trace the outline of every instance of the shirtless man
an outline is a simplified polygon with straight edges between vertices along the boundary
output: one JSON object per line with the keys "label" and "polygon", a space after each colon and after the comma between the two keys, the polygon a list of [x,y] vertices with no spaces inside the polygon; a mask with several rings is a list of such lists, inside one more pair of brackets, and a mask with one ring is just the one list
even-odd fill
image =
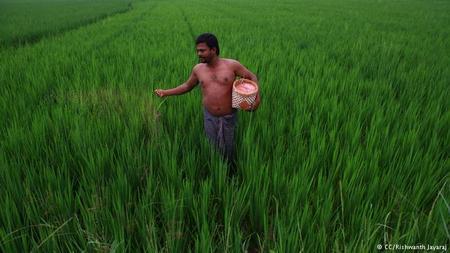
{"label": "shirtless man", "polygon": [[[258,83],[257,77],[251,72],[236,60],[221,58],[219,57],[220,51],[217,39],[213,34],[205,33],[199,36],[196,41],[196,49],[200,63],[193,67],[192,73],[187,81],[175,88],[166,90],[156,89],[155,93],[160,97],[183,94],[190,91],[200,82],[203,99],[202,99],[204,118],[204,126],[207,137],[219,150],[230,165],[235,166],[234,153],[234,132],[237,119],[237,110],[232,107],[232,86],[237,76],[248,79]],[[260,101],[259,94],[257,94],[255,103],[251,106],[250,111],[255,110],[259,105]]]}

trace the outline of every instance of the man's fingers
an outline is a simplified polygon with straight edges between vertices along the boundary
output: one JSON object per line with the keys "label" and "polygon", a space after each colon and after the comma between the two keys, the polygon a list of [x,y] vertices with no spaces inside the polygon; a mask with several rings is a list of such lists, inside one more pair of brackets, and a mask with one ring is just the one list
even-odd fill
{"label": "man's fingers", "polygon": [[155,89],[154,92],[157,96],[162,97],[163,94],[162,93],[160,89]]}

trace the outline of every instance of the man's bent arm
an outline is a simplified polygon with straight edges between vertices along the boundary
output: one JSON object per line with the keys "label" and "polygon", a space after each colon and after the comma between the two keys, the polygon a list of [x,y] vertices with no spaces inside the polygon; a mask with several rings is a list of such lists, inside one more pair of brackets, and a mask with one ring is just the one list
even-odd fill
{"label": "man's bent arm", "polygon": [[259,85],[258,79],[257,79],[256,75],[251,72],[239,62],[238,61],[234,61],[235,67],[235,73],[236,75],[246,79],[249,79],[255,82]]}
{"label": "man's bent arm", "polygon": [[[256,75],[251,72],[239,62],[238,61],[234,61],[235,67],[235,74],[243,78],[249,79],[255,82],[259,85],[258,79],[257,79]],[[253,103],[252,108],[258,108],[260,103],[260,93],[258,90],[254,104]],[[256,109],[253,109],[250,111],[254,111]]]}

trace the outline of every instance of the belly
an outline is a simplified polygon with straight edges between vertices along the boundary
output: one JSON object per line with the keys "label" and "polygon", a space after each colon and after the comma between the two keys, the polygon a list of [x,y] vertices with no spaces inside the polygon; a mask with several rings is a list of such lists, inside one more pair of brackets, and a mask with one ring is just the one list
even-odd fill
{"label": "belly", "polygon": [[203,100],[202,102],[205,108],[212,114],[216,116],[221,116],[231,114],[236,110],[232,108],[232,92],[231,87],[224,87],[221,85],[210,85],[212,86],[202,88]]}

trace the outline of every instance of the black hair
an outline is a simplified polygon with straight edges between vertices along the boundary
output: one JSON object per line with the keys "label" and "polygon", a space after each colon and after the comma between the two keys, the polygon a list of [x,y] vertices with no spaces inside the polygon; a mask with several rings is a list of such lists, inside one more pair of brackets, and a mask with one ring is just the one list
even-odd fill
{"label": "black hair", "polygon": [[209,48],[216,48],[216,52],[218,56],[220,54],[220,50],[218,41],[215,35],[211,33],[204,33],[200,35],[199,35],[196,40],[196,45],[198,45],[200,43],[206,43]]}

